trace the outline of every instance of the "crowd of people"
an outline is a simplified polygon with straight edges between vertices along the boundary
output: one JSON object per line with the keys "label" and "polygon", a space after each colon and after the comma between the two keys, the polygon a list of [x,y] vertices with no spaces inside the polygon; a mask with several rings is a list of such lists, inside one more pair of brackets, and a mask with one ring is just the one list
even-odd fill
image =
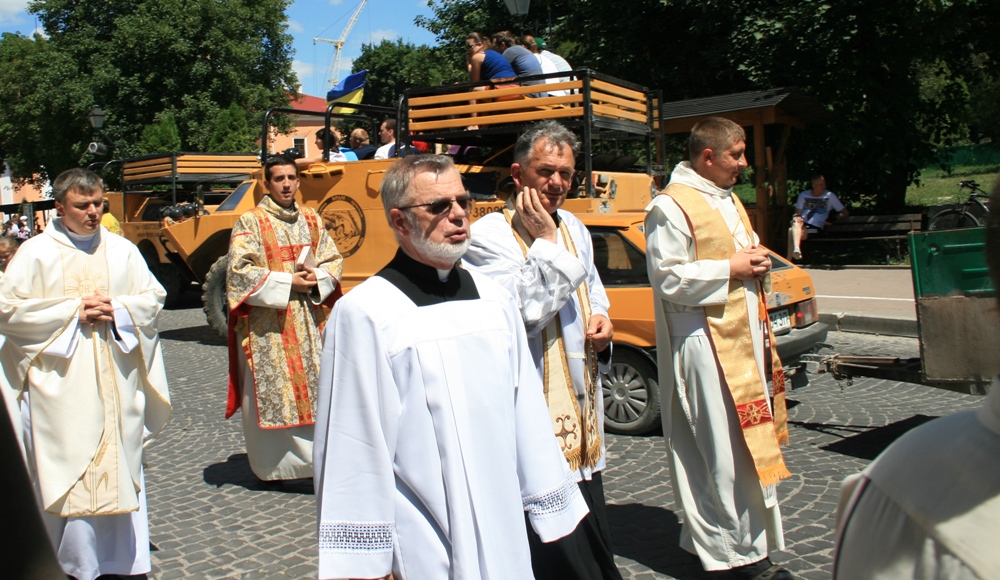
{"label": "crowd of people", "polygon": [[[550,84],[566,81],[569,77],[553,77],[538,79],[525,77],[571,71],[572,67],[564,58],[548,50],[544,39],[537,39],[531,35],[516,37],[509,31],[500,31],[488,37],[476,32],[469,32],[465,42],[467,51],[466,64],[470,81],[475,82],[490,80],[497,89],[507,86],[524,85],[528,86]],[[564,96],[569,91],[558,89],[550,91],[529,94],[528,97],[553,96]],[[477,87],[479,91],[486,87]]]}
{"label": "crowd of people", "polygon": [[[227,416],[240,412],[250,467],[260,480],[295,485],[312,477],[317,501],[319,578],[461,578],[620,579],[607,516],[602,473],[608,465],[600,378],[614,358],[609,302],[596,268],[590,234],[574,214],[561,209],[573,184],[579,140],[560,123],[545,120],[518,136],[510,172],[517,189],[505,208],[470,224],[472,200],[450,156],[416,154],[398,158],[385,173],[379,194],[399,251],[381,271],[342,295],[343,258],[316,211],[297,202],[300,162],[281,154],[264,163],[265,196],[232,229],[228,259],[229,381]],[[52,183],[58,216],[43,234],[26,241],[14,261],[0,242],[6,270],[0,281],[0,385],[32,478],[46,528],[65,573],[79,580],[151,571],[142,448],[168,421],[172,409],[156,324],[165,296],[136,247],[102,226],[103,188],[98,175],[72,168]],[[788,442],[784,377],[765,309],[771,262],[733,188],[746,162],[744,129],[714,116],[693,126],[686,160],[675,167],[667,187],[648,204],[645,225],[649,279],[656,299],[656,337],[663,420],[671,482],[684,516],[679,545],[698,558],[707,573],[727,578],[782,580],[793,576],[769,557],[784,544],[776,484],[790,476],[780,447]],[[953,542],[898,531],[908,515],[891,501],[905,486],[885,459],[845,492],[855,498],[854,513],[868,505],[886,516],[862,527],[862,515],[852,516],[844,538],[864,556],[839,563],[846,577],[860,577],[880,538],[905,535],[912,565],[928,566],[928,551],[978,540],[955,532]],[[999,388],[995,388],[974,440],[996,447]],[[975,569],[951,553],[939,560],[951,570]],[[984,531],[997,522],[991,513],[965,518]],[[394,122],[381,125],[383,147],[394,144]],[[366,146],[367,134],[351,131],[352,150]],[[317,143],[336,148],[341,135],[323,134]],[[930,511],[942,496],[924,495],[919,503]],[[988,501],[990,489],[974,487]]]}

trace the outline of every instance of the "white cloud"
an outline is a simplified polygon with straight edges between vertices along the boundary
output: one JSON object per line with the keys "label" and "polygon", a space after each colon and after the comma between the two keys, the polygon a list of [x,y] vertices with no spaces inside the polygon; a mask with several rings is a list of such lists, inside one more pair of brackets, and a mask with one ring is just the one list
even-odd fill
{"label": "white cloud", "polygon": [[288,30],[292,33],[303,33],[305,30],[301,23],[295,20],[287,20]]}
{"label": "white cloud", "polygon": [[0,28],[11,28],[21,23],[28,21],[27,8],[28,0],[0,0]]}
{"label": "white cloud", "polygon": [[292,62],[292,67],[298,78],[301,84],[305,85],[315,72],[316,67],[312,64],[295,59]]}
{"label": "white cloud", "polygon": [[371,32],[369,36],[371,43],[376,45],[382,42],[382,40],[395,40],[400,36],[397,31],[390,29],[379,29]]}
{"label": "white cloud", "polygon": [[329,4],[334,6],[338,6],[342,4],[343,2],[343,0],[329,0]]}
{"label": "white cloud", "polygon": [[340,63],[340,78],[343,78],[350,74],[353,66],[354,57],[349,57],[342,55]]}

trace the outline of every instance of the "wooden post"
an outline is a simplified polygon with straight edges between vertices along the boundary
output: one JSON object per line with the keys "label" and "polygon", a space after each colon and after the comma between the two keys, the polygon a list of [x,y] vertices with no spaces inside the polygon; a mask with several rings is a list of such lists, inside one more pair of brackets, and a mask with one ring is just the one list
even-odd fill
{"label": "wooden post", "polygon": [[766,185],[766,162],[764,126],[759,117],[754,123],[753,128],[756,201],[759,227],[756,232],[762,244],[767,245],[770,237],[769,200]]}

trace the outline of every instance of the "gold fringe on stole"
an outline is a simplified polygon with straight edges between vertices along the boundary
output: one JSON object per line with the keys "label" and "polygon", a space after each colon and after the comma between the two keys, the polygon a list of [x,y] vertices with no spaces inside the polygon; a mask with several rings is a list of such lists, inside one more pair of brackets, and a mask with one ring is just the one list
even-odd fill
{"label": "gold fringe on stole", "polygon": [[[583,465],[593,468],[600,459],[603,447],[596,405],[598,375],[596,355],[592,341],[585,339],[585,370],[584,374],[586,397],[582,418],[573,386],[564,344],[560,318],[558,313],[542,331],[544,347],[543,360],[543,388],[555,434],[571,470],[577,470]],[[504,214],[525,257],[534,238],[520,225],[514,222],[515,211],[505,207]],[[586,280],[577,289],[577,296],[581,307],[584,324],[588,324],[592,311]],[[578,254],[568,229],[561,221],[560,230],[566,247],[574,256]]]}
{"label": "gold fringe on stole", "polygon": [[[770,340],[775,390],[773,417],[767,403],[766,383],[757,370],[750,325],[759,322],[749,320],[749,311],[742,281],[730,279],[727,303],[705,307],[710,334],[723,375],[734,400],[744,437],[753,458],[762,485],[771,485],[791,476],[784,462],[779,443],[786,442],[788,438],[783,375],[766,315],[766,304],[760,304]],[[697,259],[728,260],[736,251],[733,236],[720,212],[712,208],[701,192],[684,185],[672,184],[662,192],[674,199],[687,218],[695,243]],[[752,228],[745,210],[737,197],[732,197],[748,236],[752,239]]]}

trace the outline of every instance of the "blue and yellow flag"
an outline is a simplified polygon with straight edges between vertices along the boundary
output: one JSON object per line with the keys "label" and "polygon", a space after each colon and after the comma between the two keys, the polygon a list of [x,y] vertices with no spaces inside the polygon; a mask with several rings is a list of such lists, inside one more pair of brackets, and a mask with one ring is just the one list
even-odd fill
{"label": "blue and yellow flag", "polygon": [[[363,97],[366,80],[367,70],[363,70],[346,77],[327,93],[327,103],[340,102],[350,104],[357,104],[361,102]],[[348,114],[354,113],[357,110],[338,107],[333,112]]]}

